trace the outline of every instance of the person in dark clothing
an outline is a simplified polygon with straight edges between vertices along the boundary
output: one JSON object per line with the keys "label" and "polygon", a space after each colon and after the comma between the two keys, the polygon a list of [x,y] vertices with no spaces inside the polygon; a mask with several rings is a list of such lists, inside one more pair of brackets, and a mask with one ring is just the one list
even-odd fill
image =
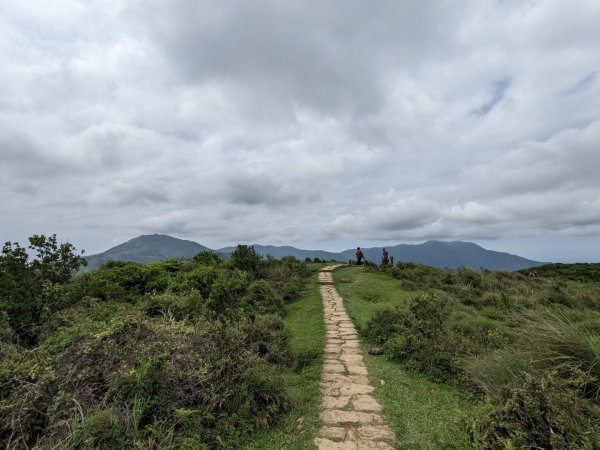
{"label": "person in dark clothing", "polygon": [[361,251],[360,247],[357,247],[356,253],[357,263],[359,265],[361,265],[364,258],[364,256],[362,250]]}
{"label": "person in dark clothing", "polygon": [[384,247],[383,250],[381,259],[381,263],[383,267],[388,266],[389,264],[389,255],[386,249]]}

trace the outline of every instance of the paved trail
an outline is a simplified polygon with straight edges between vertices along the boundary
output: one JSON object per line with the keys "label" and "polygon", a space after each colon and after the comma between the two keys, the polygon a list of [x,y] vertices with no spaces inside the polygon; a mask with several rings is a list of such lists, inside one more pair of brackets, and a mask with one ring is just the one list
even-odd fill
{"label": "paved trail", "polygon": [[321,386],[323,401],[320,415],[322,426],[315,443],[320,450],[350,450],[393,449],[394,433],[384,422],[381,405],[370,395],[375,389],[369,383],[368,373],[362,356],[356,331],[347,314],[341,298],[333,286],[332,271],[336,266],[327,266],[319,274],[320,290],[324,304],[324,316],[327,336]]}

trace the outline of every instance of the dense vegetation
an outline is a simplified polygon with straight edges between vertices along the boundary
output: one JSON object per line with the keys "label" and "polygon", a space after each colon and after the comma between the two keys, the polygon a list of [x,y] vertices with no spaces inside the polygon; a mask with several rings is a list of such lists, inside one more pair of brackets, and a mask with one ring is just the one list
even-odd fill
{"label": "dense vegetation", "polygon": [[30,240],[32,255],[17,244],[6,243],[0,257],[0,447],[13,448],[235,448],[255,432],[269,427],[294,405],[284,379],[300,371],[320,357],[321,342],[307,350],[290,344],[291,336],[282,319],[287,305],[297,300],[309,272],[304,264],[290,257],[279,261],[258,256],[252,247],[238,246],[228,261],[222,261],[212,253],[200,253],[191,261],[170,260],[143,265],[131,262],[108,262],[96,271],[77,274],[84,261],[71,244],[58,244],[56,237],[33,236]]}
{"label": "dense vegetation", "polygon": [[[361,333],[371,345],[382,346],[387,360],[440,386],[446,385],[461,393],[468,403],[453,424],[455,430],[442,437],[436,446],[488,448],[600,448],[600,286],[594,278],[599,266],[588,265],[544,267],[529,277],[529,270],[523,273],[476,271],[465,268],[448,270],[401,262],[392,268],[380,269],[372,267],[350,269],[370,272],[361,288],[340,272],[336,279],[353,317],[358,323]],[[375,286],[395,282],[396,295],[380,290]]]}

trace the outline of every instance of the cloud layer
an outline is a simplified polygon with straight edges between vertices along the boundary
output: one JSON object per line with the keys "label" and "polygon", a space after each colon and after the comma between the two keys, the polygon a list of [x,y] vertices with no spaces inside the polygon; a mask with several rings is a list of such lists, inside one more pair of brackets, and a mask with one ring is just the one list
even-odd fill
{"label": "cloud layer", "polygon": [[257,242],[331,248],[369,239],[375,242],[438,239],[493,240],[546,236],[538,245],[575,236],[598,243],[600,232],[600,56],[600,4],[593,0],[580,0],[567,7],[561,1],[472,0],[456,5],[444,1],[316,2],[181,0],[172,1],[62,0],[53,2],[5,0],[0,6],[0,200],[3,206],[2,238],[17,239],[32,233],[56,233],[96,252],[141,233],[168,233],[216,246],[239,242]]}

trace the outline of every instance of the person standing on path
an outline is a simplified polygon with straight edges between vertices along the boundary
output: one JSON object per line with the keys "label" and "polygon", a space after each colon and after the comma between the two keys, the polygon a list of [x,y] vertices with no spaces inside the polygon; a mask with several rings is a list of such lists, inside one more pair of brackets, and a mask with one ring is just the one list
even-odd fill
{"label": "person standing on path", "polygon": [[385,267],[389,265],[389,255],[386,249],[384,247],[381,259],[381,263],[382,267]]}
{"label": "person standing on path", "polygon": [[357,263],[359,265],[361,265],[364,257],[362,250],[361,251],[360,247],[357,247],[356,253]]}

